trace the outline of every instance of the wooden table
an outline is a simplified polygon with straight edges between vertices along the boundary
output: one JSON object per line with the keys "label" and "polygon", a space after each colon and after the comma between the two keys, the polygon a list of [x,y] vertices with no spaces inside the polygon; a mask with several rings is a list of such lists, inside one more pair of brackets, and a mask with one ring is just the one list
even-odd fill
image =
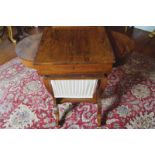
{"label": "wooden table", "polygon": [[[39,75],[44,76],[45,85],[54,98],[56,107],[60,103],[67,102],[65,101],[76,102],[86,101],[98,104],[98,113],[97,117],[98,121],[98,126],[101,126],[101,104],[100,99],[106,84],[106,78],[108,73],[112,71],[112,66],[115,61],[112,49],[104,27],[93,27],[89,26],[85,27],[70,27],[61,27],[48,27],[44,30],[43,34],[39,34],[28,37],[23,40],[17,45],[16,50],[17,55],[26,66],[34,68],[37,70]],[[98,86],[94,94],[94,97],[90,99],[72,99],[68,98],[62,99],[56,99],[54,96],[51,85],[51,80],[54,79],[89,79],[98,79]],[[60,111],[56,110],[57,126],[59,123],[59,112]]]}

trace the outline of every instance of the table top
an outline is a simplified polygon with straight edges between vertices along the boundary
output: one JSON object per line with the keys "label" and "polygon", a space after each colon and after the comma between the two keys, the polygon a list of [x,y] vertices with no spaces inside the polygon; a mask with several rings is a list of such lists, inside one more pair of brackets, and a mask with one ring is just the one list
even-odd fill
{"label": "table top", "polygon": [[59,26],[57,27],[47,27],[43,33],[43,35],[40,42],[37,53],[34,60],[34,64],[38,65],[41,64],[63,64],[61,65],[68,64],[95,64],[112,63],[114,62],[114,58],[112,48],[110,44],[105,30],[104,27],[98,26],[66,26],[68,27],[63,26]]}
{"label": "table top", "polygon": [[63,77],[68,78],[72,77],[76,78],[81,77],[90,77],[92,78],[104,76],[104,73],[110,72],[112,68],[112,65],[115,61],[111,45],[108,38],[104,27],[98,26],[78,26],[59,27],[48,27],[44,30],[43,34],[36,34],[28,37],[19,42],[16,47],[16,51],[17,55],[27,67],[31,67],[37,70],[40,75],[46,75],[54,77]]}

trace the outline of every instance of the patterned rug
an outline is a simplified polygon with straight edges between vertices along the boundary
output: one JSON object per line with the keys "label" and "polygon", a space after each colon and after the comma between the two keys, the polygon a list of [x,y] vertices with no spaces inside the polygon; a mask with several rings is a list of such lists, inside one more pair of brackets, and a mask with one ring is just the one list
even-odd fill
{"label": "patterned rug", "polygon": [[[120,128],[155,128],[155,65],[154,60],[135,53],[134,52],[125,65],[115,68],[113,68],[112,72],[108,77],[108,85],[105,90],[104,97],[102,100],[103,122],[103,129],[113,128],[111,129]],[[21,63],[18,58],[16,58],[0,66],[0,128],[38,128],[36,129],[44,128],[46,129],[55,128],[55,119],[53,103],[52,96],[48,92],[45,87],[43,83],[42,77],[38,76],[37,72],[35,70],[24,67]],[[79,103],[73,110],[69,112],[67,116],[64,124],[62,128],[67,129],[69,128],[74,129],[79,128],[90,129],[97,128],[97,109],[96,105],[89,103]],[[69,109],[72,104],[70,103],[66,103],[59,106],[60,114],[61,116]]]}

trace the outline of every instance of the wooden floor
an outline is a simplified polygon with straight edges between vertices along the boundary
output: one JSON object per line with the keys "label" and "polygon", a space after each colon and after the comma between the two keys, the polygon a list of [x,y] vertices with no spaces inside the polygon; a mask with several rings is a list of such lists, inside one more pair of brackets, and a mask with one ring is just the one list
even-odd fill
{"label": "wooden floor", "polygon": [[11,59],[16,57],[15,49],[15,45],[13,43],[9,43],[11,42],[5,37],[4,39],[0,44],[0,65],[3,64],[8,61],[11,60]]}
{"label": "wooden floor", "polygon": [[137,29],[135,29],[132,35],[132,39],[133,37],[136,42],[136,47],[135,51],[142,53],[151,57],[155,58],[155,36],[152,38],[151,38],[147,35],[150,33]]}
{"label": "wooden floor", "polygon": [[[149,34],[148,32],[134,28],[132,31],[124,32],[124,29],[121,27],[112,27],[110,28],[116,30],[114,31],[119,31],[123,33],[125,33],[134,39],[136,43],[136,46],[135,51],[139,52],[151,57],[155,58],[155,37],[153,38],[149,38],[148,34]],[[0,65],[3,64],[11,59],[16,57],[15,48],[15,44],[11,43],[8,39],[6,34],[5,34],[2,39],[2,42],[0,42]],[[31,28],[28,30],[30,34],[34,34],[43,31],[44,27],[39,27],[41,28]],[[15,29],[14,32],[15,34]]]}

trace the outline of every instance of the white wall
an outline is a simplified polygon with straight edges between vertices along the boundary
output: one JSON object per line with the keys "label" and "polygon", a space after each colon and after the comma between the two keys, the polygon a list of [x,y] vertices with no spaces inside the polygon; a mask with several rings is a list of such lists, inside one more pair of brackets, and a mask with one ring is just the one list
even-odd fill
{"label": "white wall", "polygon": [[154,30],[155,30],[155,26],[135,26],[136,28],[141,29],[146,31],[150,31],[150,32]]}

